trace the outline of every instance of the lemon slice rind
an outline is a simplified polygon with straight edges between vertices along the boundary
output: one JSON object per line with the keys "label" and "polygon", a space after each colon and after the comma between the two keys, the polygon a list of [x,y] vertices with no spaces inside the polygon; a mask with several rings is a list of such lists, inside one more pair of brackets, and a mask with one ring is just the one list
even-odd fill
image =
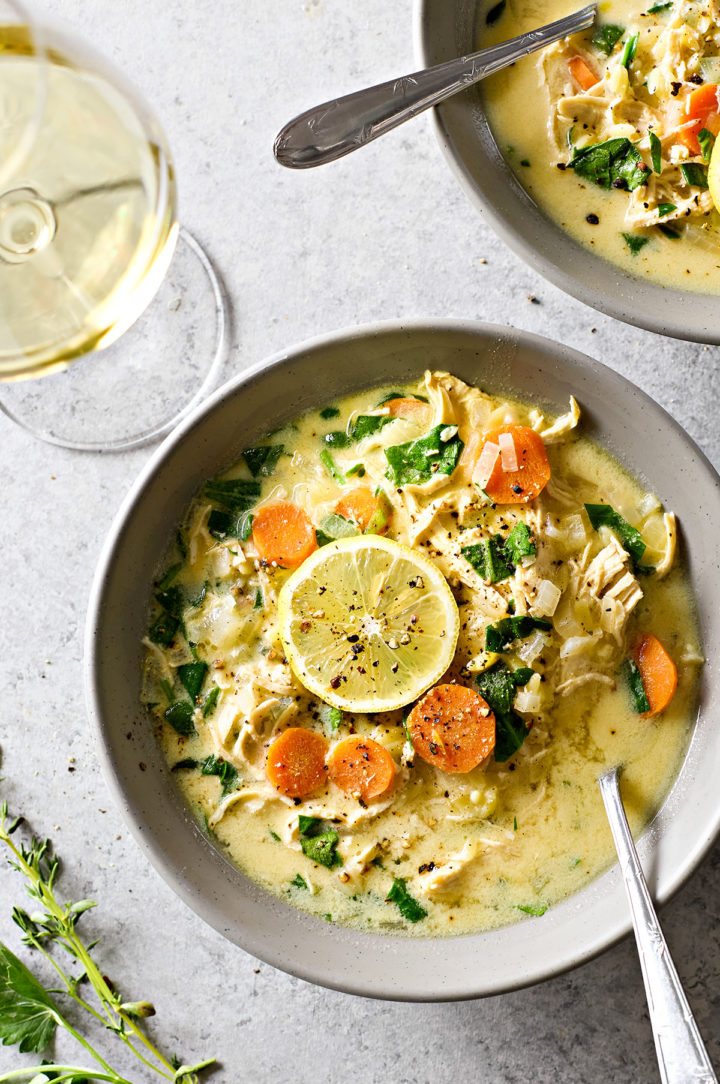
{"label": "lemon slice rind", "polygon": [[414,701],[443,676],[454,657],[459,631],[459,616],[454,597],[441,571],[423,554],[381,535],[360,535],[337,540],[315,551],[285,582],[279,596],[279,632],[285,653],[298,680],[311,692],[330,705],[349,712],[371,713],[395,710]]}

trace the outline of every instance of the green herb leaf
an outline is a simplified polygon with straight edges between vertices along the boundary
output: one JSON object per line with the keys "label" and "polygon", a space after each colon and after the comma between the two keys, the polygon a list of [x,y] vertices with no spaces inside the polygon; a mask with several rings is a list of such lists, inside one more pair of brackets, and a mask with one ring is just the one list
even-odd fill
{"label": "green herb leaf", "polygon": [[611,54],[616,45],[625,32],[625,28],[614,24],[607,24],[597,28],[591,39],[592,43],[596,48],[607,56]]}
{"label": "green herb leaf", "polygon": [[649,134],[649,138],[652,166],[655,173],[660,174],[662,171],[662,146],[661,141],[657,135],[652,130]]}
{"label": "green herb leaf", "polygon": [[673,0],[666,0],[666,2],[660,2],[653,5],[648,9],[648,14],[658,14],[670,10],[673,5]]}
{"label": "green herb leaf", "polygon": [[170,586],[182,567],[182,561],[169,567],[164,573],[157,586],[159,591],[166,591]]}
{"label": "green herb leaf", "polygon": [[284,450],[282,443],[277,445],[262,446],[246,449],[243,453],[243,457],[253,477],[266,477],[272,474]]}
{"label": "green herb leaf", "polygon": [[304,854],[311,860],[330,869],[343,863],[336,850],[339,839],[338,833],[333,829],[331,829],[308,838],[306,834],[301,839],[301,848]]}
{"label": "green herb leaf", "polygon": [[345,477],[343,473],[337,466],[330,452],[327,448],[323,448],[319,454],[319,458],[328,473],[332,479],[341,485],[345,485]]}
{"label": "green herb leaf", "polygon": [[202,660],[197,662],[181,665],[178,669],[178,676],[180,681],[188,693],[193,703],[199,694],[203,684],[208,668],[208,664]]}
{"label": "green herb leaf", "polygon": [[274,830],[270,829],[269,829],[269,834],[273,840],[277,842],[281,842],[281,838]]}
{"label": "green herb leaf", "polygon": [[239,774],[236,768],[228,762],[212,754],[201,763],[201,774],[207,776],[217,776],[220,780],[222,787],[221,797],[225,797],[230,792],[236,788],[238,782]]}
{"label": "green herb leaf", "polygon": [[658,213],[661,217],[666,215],[677,209],[676,205],[672,203],[663,203],[658,205]]}
{"label": "green herb leaf", "polygon": [[368,436],[378,432],[387,425],[394,421],[394,417],[378,415],[359,415],[355,421],[351,429],[351,434],[352,440],[357,442]]}
{"label": "green herb leaf", "polygon": [[200,766],[200,762],[193,758],[183,758],[174,764],[171,769],[172,772],[183,770],[189,770],[198,768]]}
{"label": "green herb leaf", "polygon": [[523,719],[512,707],[516,689],[526,685],[535,671],[526,667],[512,671],[503,661],[499,661],[476,677],[476,685],[481,696],[485,699],[495,716],[496,724],[496,740],[494,759],[498,762],[505,762],[521,747],[529,731]]}
{"label": "green herb leaf", "polygon": [[467,546],[461,548],[461,553],[483,580],[490,583],[502,582],[514,573],[514,564],[505,558],[505,541],[502,535],[496,533],[495,537],[483,539],[480,543]]}
{"label": "green herb leaf", "polygon": [[488,12],[486,16],[486,25],[490,26],[497,22],[504,12],[506,5],[506,0],[499,0]]}
{"label": "green herb leaf", "polygon": [[345,472],[347,477],[355,476],[360,477],[364,477],[366,473],[366,469],[362,463],[357,463],[352,466]]}
{"label": "green herb leaf", "polygon": [[233,512],[240,512],[248,510],[259,498],[261,494],[261,482],[239,479],[225,481],[214,481],[207,484],[204,491],[204,496],[209,500]]}
{"label": "green herb leaf", "polygon": [[622,54],[620,60],[621,65],[628,69],[635,57],[639,40],[639,31],[633,35],[625,42]]}
{"label": "green herb leaf", "polygon": [[501,652],[509,648],[515,640],[527,638],[535,629],[549,630],[553,624],[547,619],[534,617],[529,615],[520,615],[518,616],[510,616],[502,619],[494,625],[486,627],[486,650],[492,652]]}
{"label": "green herb leaf", "polygon": [[650,711],[650,704],[645,689],[640,671],[634,660],[626,658],[623,664],[622,669],[630,691],[636,713],[641,714]]}
{"label": "green herb leaf", "polygon": [[630,192],[647,183],[648,169],[639,153],[628,138],[617,137],[601,143],[587,146],[581,149],[573,148],[573,158],[570,164],[576,174],[606,189],[612,188],[615,181],[623,181]]}
{"label": "green herb leaf", "polygon": [[385,901],[395,903],[402,917],[413,924],[427,916],[427,910],[408,892],[405,879],[395,878]]}
{"label": "green herb leaf", "polygon": [[256,588],[253,606],[254,609],[262,609],[263,605],[263,594],[261,588]]}
{"label": "green herb leaf", "polygon": [[252,529],[253,514],[248,510],[238,513],[233,513],[214,509],[210,512],[207,525],[209,534],[220,541],[230,538],[235,538],[245,541],[250,537]]}
{"label": "green herb leaf", "polygon": [[333,406],[329,406],[324,408],[319,412],[322,419],[327,420],[332,419],[339,416],[340,412],[339,408]]}
{"label": "green herb leaf", "polygon": [[639,531],[628,523],[612,506],[605,504],[584,504],[594,530],[598,530],[602,526],[606,526],[615,533],[623,546],[630,555],[634,563],[639,562],[646,548],[645,544]]}
{"label": "green herb leaf", "polygon": [[325,517],[321,522],[320,527],[316,532],[318,543],[321,546],[340,538],[358,535],[360,532],[356,525],[344,517],[336,513],[331,513]]}
{"label": "green herb leaf", "polygon": [[686,184],[704,189],[708,188],[707,172],[702,166],[697,163],[688,162],[680,165],[681,172]]}
{"label": "green herb leaf", "polygon": [[537,552],[529,527],[523,522],[517,522],[506,538],[504,545],[505,557],[515,565],[519,564],[521,559],[527,556],[534,556]]}
{"label": "green herb leaf", "polygon": [[215,710],[219,696],[220,690],[218,686],[214,686],[208,693],[202,704],[202,714],[204,718],[211,716]]}
{"label": "green herb leaf", "polygon": [[343,721],[343,714],[342,710],[336,707],[327,705],[323,705],[320,709],[320,716],[323,724],[327,726],[331,735],[336,732]]}
{"label": "green herb leaf", "polygon": [[635,255],[648,243],[650,237],[636,234],[629,234],[623,232],[622,236],[632,254]]}
{"label": "green herb leaf", "polygon": [[40,1053],[46,1048],[52,1039],[59,1021],[59,1013],[50,995],[27,968],[7,947],[0,943],[0,1040],[3,1045],[17,1045],[21,1053],[31,1052]]}
{"label": "green herb leaf", "polygon": [[300,814],[298,818],[298,829],[301,836],[311,837],[320,833],[322,821],[316,817],[304,815]]}
{"label": "green herb leaf", "polygon": [[194,705],[189,701],[184,700],[173,703],[164,713],[164,717],[177,733],[183,736],[188,736],[196,733],[193,721]]}
{"label": "green herb leaf", "polygon": [[450,428],[440,423],[423,437],[413,441],[385,448],[385,454],[389,467],[388,475],[396,486],[411,484],[421,484],[430,480],[434,474],[452,475],[464,446],[456,432],[448,439],[442,441],[441,436]]}
{"label": "green herb leaf", "polygon": [[674,240],[680,239],[681,235],[677,230],[674,230],[669,226],[662,223],[658,223],[657,227],[660,232],[669,239]]}
{"label": "green herb leaf", "polygon": [[517,909],[529,915],[537,917],[542,916],[547,910],[547,905],[539,904],[534,904],[532,905],[517,905]]}
{"label": "green herb leaf", "polygon": [[168,647],[173,643],[180,626],[180,621],[175,617],[166,612],[159,615],[151,625],[148,631],[148,637],[152,642],[164,647]]}
{"label": "green herb leaf", "polygon": [[328,447],[335,448],[346,448],[350,443],[350,438],[345,431],[332,431],[322,436],[322,440]]}
{"label": "green herb leaf", "polygon": [[706,128],[702,128],[698,133],[697,138],[701,148],[701,153],[704,161],[709,163],[716,138],[714,134]]}
{"label": "green herb leaf", "polygon": [[309,887],[305,879],[299,873],[291,880],[290,884],[305,891],[309,891]]}

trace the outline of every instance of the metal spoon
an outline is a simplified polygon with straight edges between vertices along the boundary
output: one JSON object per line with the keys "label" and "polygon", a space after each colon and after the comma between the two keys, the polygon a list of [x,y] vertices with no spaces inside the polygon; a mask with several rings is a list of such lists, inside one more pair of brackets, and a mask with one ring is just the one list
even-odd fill
{"label": "metal spoon", "polygon": [[661,1077],[663,1084],[717,1084],[717,1079],[673,963],[652,903],[629,828],[618,787],[617,768],[613,768],[598,779],[613,837],[630,905]]}
{"label": "metal spoon", "polygon": [[555,41],[589,27],[595,19],[596,5],[592,3],[580,11],[493,47],[329,101],[299,115],[282,129],[275,140],[274,153],[279,163],[290,168],[309,168],[335,160],[355,150],[425,110],[523,57]]}

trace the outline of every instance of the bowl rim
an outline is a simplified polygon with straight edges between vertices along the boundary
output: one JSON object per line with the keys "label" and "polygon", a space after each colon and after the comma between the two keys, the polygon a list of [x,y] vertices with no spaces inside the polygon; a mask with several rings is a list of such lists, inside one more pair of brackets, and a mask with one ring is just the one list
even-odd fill
{"label": "bowl rim", "polygon": [[[523,347],[560,357],[575,375],[584,367],[624,392],[631,392],[640,406],[664,424],[692,453],[698,468],[715,486],[720,524],[720,479],[707,458],[683,429],[662,407],[620,373],[570,347],[526,331],[478,321],[442,318],[382,321],[342,329],[309,338],[291,348],[278,351],[231,378],[191,414],[169,435],[146,463],[119,507],[100,552],[90,593],[85,630],[84,685],[95,748],[106,783],[131,832],[143,852],[173,891],[213,928],[255,956],[299,978],[351,994],[398,1001],[448,1001],[490,996],[527,986],[561,974],[593,958],[626,936],[632,928],[616,863],[580,893],[603,881],[622,904],[601,932],[593,927],[580,951],[566,945],[550,963],[518,965],[507,976],[437,977],[431,973],[421,982],[401,971],[390,980],[348,969],[348,957],[377,940],[400,959],[411,945],[410,956],[432,963],[432,953],[422,951],[426,946],[460,945],[531,926],[528,920],[487,933],[461,935],[450,939],[402,938],[364,932],[357,934],[346,928],[311,920],[316,926],[310,931],[309,916],[283,904],[283,917],[291,926],[296,948],[301,937],[317,933],[317,924],[337,935],[336,951],[321,961],[291,958],[268,937],[240,929],[217,899],[204,898],[201,887],[171,860],[153,825],[128,795],[127,784],[112,747],[111,732],[103,720],[103,694],[100,669],[104,597],[127,525],[147,488],[171,468],[172,459],[195,428],[211,416],[216,408],[259,379],[263,379],[305,354],[367,338],[405,333],[477,336],[479,343],[509,338]],[[672,874],[656,885],[653,895],[662,904],[684,884],[710,850],[720,830],[720,804],[713,805],[714,819],[691,841]],[[643,865],[651,864],[659,837],[655,828],[683,773],[683,767],[660,812],[637,843]],[[552,934],[547,917],[571,912],[578,893],[549,909],[545,917],[531,920]],[[219,861],[228,865],[204,839],[203,846]],[[271,912],[272,897],[258,889]],[[341,959],[347,942],[350,954]]]}
{"label": "bowl rim", "polygon": [[[697,291],[684,291],[636,276],[585,248],[545,214],[525,191],[515,174],[497,151],[500,166],[486,158],[493,178],[501,168],[505,177],[503,206],[497,206],[488,176],[476,177],[460,149],[454,133],[456,119],[468,105],[468,95],[480,93],[477,85],[430,109],[433,131],[445,159],[465,194],[505,244],[528,265],[559,289],[604,315],[651,332],[687,341],[715,345],[720,344],[719,297]],[[439,4],[446,10],[445,0],[415,0],[413,11],[413,49],[418,62],[424,69],[452,58],[436,52],[427,27]],[[531,233],[543,233],[546,241],[543,249],[529,239]],[[583,270],[565,270],[579,261]],[[488,133],[497,150],[494,138],[488,124]]]}

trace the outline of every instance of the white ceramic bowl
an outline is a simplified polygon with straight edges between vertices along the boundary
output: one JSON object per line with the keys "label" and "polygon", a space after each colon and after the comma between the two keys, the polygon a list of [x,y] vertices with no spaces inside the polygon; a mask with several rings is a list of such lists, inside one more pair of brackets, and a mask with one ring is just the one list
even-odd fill
{"label": "white ceramic bowl", "polygon": [[[87,693],[101,764],[110,788],[141,848],[174,890],[212,926],[256,956],[305,979],[357,994],[408,1000],[456,999],[494,994],[544,979],[591,958],[630,930],[628,911],[616,867],[543,916],[487,933],[437,940],[363,933],[335,926],[293,909],[251,883],[204,837],[180,798],[139,700],[141,647],[154,572],[190,500],[208,478],[236,460],[242,448],[305,409],[382,382],[400,383],[419,376],[426,367],[443,368],[494,393],[512,393],[557,413],[565,410],[572,392],[584,407],[584,432],[602,443],[678,513],[705,644],[720,643],[720,611],[715,602],[718,584],[717,541],[720,537],[720,480],[697,447],[660,407],[619,375],[575,351],[524,332],[476,323],[440,321],[429,324],[383,324],[320,338],[261,363],[221,389],[161,445],[122,504],[101,556],[89,607],[86,642]],[[720,714],[717,652],[712,652],[703,679],[701,715],[682,770],[660,813],[641,839],[640,850],[655,898],[662,902],[685,880],[707,851],[720,827],[720,750],[714,721]]]}
{"label": "white ceramic bowl", "polygon": [[[480,84],[449,99],[433,111],[436,133],[443,152],[464,190],[501,237],[524,260],[559,288],[603,313],[654,332],[704,343],[720,344],[720,297],[671,289],[636,277],[591,252],[572,238],[541,211],[504,160],[484,115]],[[477,50],[478,0],[416,0],[415,44],[419,67],[430,66]]]}

